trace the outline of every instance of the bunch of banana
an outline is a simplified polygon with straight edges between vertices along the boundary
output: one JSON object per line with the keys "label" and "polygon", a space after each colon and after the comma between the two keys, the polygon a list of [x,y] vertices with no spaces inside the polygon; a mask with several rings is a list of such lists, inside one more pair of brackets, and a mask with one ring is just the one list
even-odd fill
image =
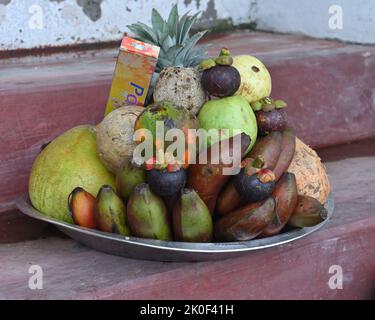
{"label": "bunch of banana", "polygon": [[[290,128],[283,131],[273,131],[259,139],[245,159],[243,157],[251,141],[248,135],[241,133],[241,153],[234,154],[233,161],[241,164],[240,172],[234,176],[224,174],[224,169],[237,168],[232,164],[224,163],[221,158],[214,159],[210,151],[215,145],[206,149],[208,164],[191,164],[188,171],[187,187],[170,197],[162,197],[155,193],[148,183],[148,177],[143,168],[133,166],[131,162],[125,162],[118,172],[116,181],[117,191],[107,184],[101,187],[96,197],[79,187],[74,189],[68,199],[69,209],[74,222],[78,225],[127,236],[131,235],[137,237],[171,241],[201,242],[220,241],[239,241],[248,240],[258,237],[266,237],[278,234],[287,225],[294,227],[308,227],[319,223],[326,218],[327,213],[320,201],[305,195],[299,195],[295,173],[287,172],[295,154],[296,138]],[[228,148],[225,154],[233,154],[233,145],[235,137],[230,137],[226,143],[218,142],[221,148]]]}

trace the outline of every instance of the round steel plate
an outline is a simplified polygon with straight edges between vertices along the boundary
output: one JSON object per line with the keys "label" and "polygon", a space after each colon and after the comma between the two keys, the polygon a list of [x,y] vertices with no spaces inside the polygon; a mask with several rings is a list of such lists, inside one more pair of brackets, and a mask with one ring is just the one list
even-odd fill
{"label": "round steel plate", "polygon": [[91,248],[110,254],[131,258],[147,260],[184,262],[189,261],[198,261],[217,260],[229,258],[251,251],[263,249],[280,245],[302,238],[323,227],[332,216],[334,209],[334,202],[332,196],[329,197],[325,205],[328,212],[328,216],[326,220],[315,226],[307,228],[295,229],[270,237],[238,242],[204,243],[196,243],[165,241],[122,236],[77,226],[47,217],[32,207],[27,195],[23,195],[15,201],[19,210],[25,214],[33,218],[51,223],[64,233],[73,239]]}

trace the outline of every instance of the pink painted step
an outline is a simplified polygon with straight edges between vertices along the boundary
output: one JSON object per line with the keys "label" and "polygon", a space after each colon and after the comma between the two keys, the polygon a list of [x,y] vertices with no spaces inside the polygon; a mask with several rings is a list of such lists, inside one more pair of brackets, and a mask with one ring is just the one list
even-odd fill
{"label": "pink painted step", "polygon": [[[288,113],[291,125],[295,128],[299,137],[314,147],[319,147],[352,141],[375,136],[375,107],[373,99],[375,95],[375,47],[354,45],[331,41],[311,39],[299,36],[279,35],[260,32],[237,32],[214,37],[208,41],[212,43],[211,53],[216,53],[224,44],[231,48],[234,54],[251,53],[262,59],[270,70],[273,80],[273,96],[287,100],[289,104]],[[49,56],[17,58],[0,60],[0,182],[0,214],[13,207],[12,201],[18,195],[26,191],[29,172],[32,164],[42,145],[50,139],[75,125],[86,123],[96,124],[101,120],[109,89],[118,48],[110,49],[59,54]]]}

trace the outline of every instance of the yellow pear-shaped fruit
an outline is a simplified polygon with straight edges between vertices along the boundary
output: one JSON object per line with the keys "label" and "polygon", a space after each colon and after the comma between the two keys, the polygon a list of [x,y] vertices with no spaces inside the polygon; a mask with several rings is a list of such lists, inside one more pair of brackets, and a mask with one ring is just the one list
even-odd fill
{"label": "yellow pear-shaped fruit", "polygon": [[239,71],[241,78],[241,84],[238,90],[234,95],[240,95],[244,97],[250,103],[261,99],[271,94],[272,85],[271,81],[271,77],[269,72],[265,66],[260,60],[253,56],[247,55],[234,56],[233,66]]}
{"label": "yellow pear-shaped fruit", "polygon": [[115,180],[113,175],[104,167],[99,158],[96,149],[96,141],[94,127],[87,125],[81,125],[71,129],[59,136],[46,146],[36,159],[33,165],[29,180],[29,196],[32,204],[37,210],[50,217],[72,223],[73,221],[68,208],[68,198],[73,189],[80,187],[93,195],[97,194],[101,186],[106,184],[115,187]]}

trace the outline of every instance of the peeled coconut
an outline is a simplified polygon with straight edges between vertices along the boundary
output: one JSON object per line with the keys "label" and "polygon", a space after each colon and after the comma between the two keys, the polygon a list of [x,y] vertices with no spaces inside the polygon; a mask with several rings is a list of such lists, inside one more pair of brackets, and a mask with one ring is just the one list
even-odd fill
{"label": "peeled coconut", "polygon": [[79,187],[83,188],[94,196],[96,196],[101,186],[106,184],[115,187],[115,180],[113,175],[104,167],[99,158],[96,151],[96,143],[94,127],[87,125],[83,125],[72,128],[55,139],[45,147],[37,157],[32,168],[29,180],[29,196],[32,204],[37,210],[50,217],[67,222],[74,223],[68,211],[68,197],[74,188]]}
{"label": "peeled coconut", "polygon": [[253,56],[247,55],[242,55],[233,57],[233,66],[239,71],[241,78],[241,84],[238,90],[234,95],[240,95],[246,98],[249,103],[257,101],[261,99],[270,95],[272,87],[271,78],[270,74],[266,67],[260,60]]}
{"label": "peeled coconut", "polygon": [[108,114],[97,127],[97,150],[100,158],[104,164],[111,172],[116,173],[124,162],[132,159],[134,149],[136,144],[133,140],[134,129],[134,125],[137,118],[144,110],[144,107],[134,106],[125,106],[117,109]]}
{"label": "peeled coconut", "polygon": [[290,165],[287,171],[295,174],[297,185],[298,194],[310,196],[316,199],[323,204],[325,203],[330,192],[330,186],[325,166],[315,151],[301,141],[300,139],[296,138],[296,147],[294,156]]}
{"label": "peeled coconut", "polygon": [[201,84],[201,74],[197,69],[193,68],[171,67],[167,67],[162,70],[159,76],[154,90],[153,97],[155,102],[169,101],[175,106],[184,108],[196,115],[206,100],[206,94]]}

